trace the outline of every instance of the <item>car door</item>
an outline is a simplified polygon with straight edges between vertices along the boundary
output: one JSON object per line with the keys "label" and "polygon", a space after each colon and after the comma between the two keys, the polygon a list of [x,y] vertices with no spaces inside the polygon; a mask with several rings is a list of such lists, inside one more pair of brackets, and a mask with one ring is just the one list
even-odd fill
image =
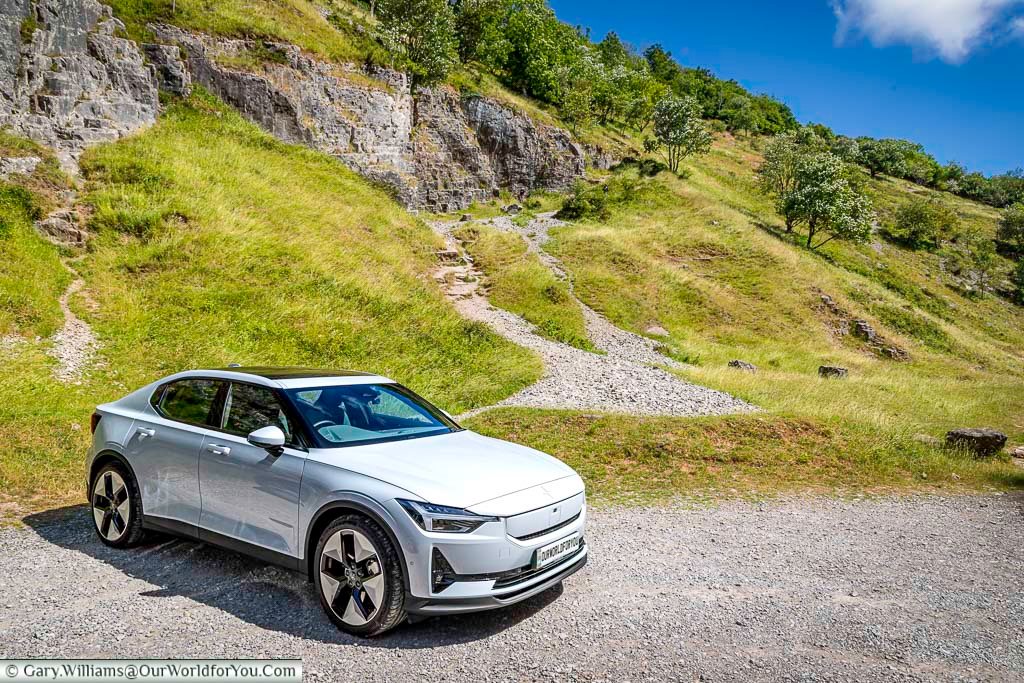
{"label": "car door", "polygon": [[199,485],[199,457],[205,433],[219,418],[218,393],[226,390],[226,381],[201,378],[186,378],[161,386],[150,399],[151,412],[135,420],[126,449],[126,455],[135,472],[141,491],[144,514],[154,522],[178,522],[194,529],[199,523],[201,504]]}
{"label": "car door", "polygon": [[[221,541],[206,531],[293,557],[298,557],[297,530],[299,487],[307,452],[300,445],[297,429],[282,398],[273,388],[242,382],[231,382],[228,388],[217,433],[209,435],[204,443],[199,462],[199,476],[202,495],[202,509],[200,517],[200,536]],[[286,445],[278,455],[248,443],[246,437],[251,432],[270,425],[277,425],[286,433]]]}

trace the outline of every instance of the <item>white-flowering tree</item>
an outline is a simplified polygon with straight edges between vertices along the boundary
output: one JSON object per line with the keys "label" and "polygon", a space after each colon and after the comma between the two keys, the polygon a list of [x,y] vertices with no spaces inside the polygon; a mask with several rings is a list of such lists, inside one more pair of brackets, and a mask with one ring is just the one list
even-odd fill
{"label": "white-flowering tree", "polygon": [[656,140],[665,149],[669,168],[674,173],[678,173],[680,162],[689,156],[707,153],[710,149],[713,139],[700,116],[700,108],[694,98],[670,96],[663,99],[656,105],[654,112],[654,131]]}

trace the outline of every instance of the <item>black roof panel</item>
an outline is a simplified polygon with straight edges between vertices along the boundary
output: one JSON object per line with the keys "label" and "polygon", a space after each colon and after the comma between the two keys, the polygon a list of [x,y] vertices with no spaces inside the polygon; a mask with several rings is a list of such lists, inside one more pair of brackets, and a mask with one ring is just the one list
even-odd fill
{"label": "black roof panel", "polygon": [[299,378],[353,376],[372,376],[372,373],[347,370],[333,370],[297,367],[267,367],[257,366],[255,367],[231,367],[223,368],[224,371],[244,373],[259,376],[273,380]]}

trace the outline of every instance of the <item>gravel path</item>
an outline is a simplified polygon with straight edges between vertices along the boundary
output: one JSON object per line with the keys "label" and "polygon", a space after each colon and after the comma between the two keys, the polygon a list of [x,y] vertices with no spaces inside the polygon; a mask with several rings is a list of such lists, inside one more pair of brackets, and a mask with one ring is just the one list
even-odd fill
{"label": "gravel path", "polygon": [[504,611],[428,620],[371,641],[357,641],[335,630],[320,611],[313,589],[301,577],[192,542],[165,540],[134,551],[110,550],[96,540],[83,507],[27,518],[29,528],[0,528],[0,657],[171,657],[302,657],[309,681],[727,681],[1024,680],[1024,595],[1021,591],[1023,496],[1007,495],[864,500],[798,499],[760,504],[737,502],[696,510],[622,509],[594,511],[588,529],[591,564],[557,588]]}
{"label": "gravel path", "polygon": [[[560,278],[568,281],[573,298],[583,312],[588,338],[604,354],[595,354],[538,335],[533,325],[517,315],[492,306],[479,286],[483,277],[452,233],[459,223],[434,222],[433,228],[445,238],[448,251],[459,254],[459,259],[441,265],[435,275],[463,317],[485,323],[514,343],[537,352],[544,362],[545,374],[538,382],[499,402],[496,406],[513,406],[591,410],[650,415],[698,416],[755,411],[755,407],[727,394],[685,381],[662,368],[682,367],[679,363],[659,352],[657,342],[617,327],[575,297],[571,282],[558,260],[543,250],[550,228],[562,223],[545,214],[521,228],[506,216],[480,221],[502,230],[520,233],[532,251]],[[466,418],[489,408],[483,408],[459,416]]]}
{"label": "gravel path", "polygon": [[55,370],[55,375],[60,382],[69,383],[77,381],[94,356],[98,343],[97,339],[89,325],[76,316],[69,306],[70,298],[84,286],[84,282],[69,265],[67,268],[76,276],[60,298],[59,303],[65,319],[63,327],[53,337],[53,347],[49,352],[58,362],[58,366]]}

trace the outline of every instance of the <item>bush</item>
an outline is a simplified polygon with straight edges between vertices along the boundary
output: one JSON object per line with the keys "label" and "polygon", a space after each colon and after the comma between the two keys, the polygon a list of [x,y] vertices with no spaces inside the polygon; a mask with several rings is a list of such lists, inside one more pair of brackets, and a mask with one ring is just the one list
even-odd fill
{"label": "bush", "polygon": [[[590,185],[581,181],[575,185],[572,194],[566,198],[556,217],[565,220],[576,220],[584,218],[607,219],[613,207],[646,200],[650,195],[651,180],[643,175],[644,169],[649,170],[664,166],[657,163],[646,161],[636,162],[636,171],[632,165],[627,165],[609,179],[604,185]],[[619,170],[624,167],[620,163]]]}
{"label": "bush", "polygon": [[1018,263],[1013,275],[1013,279],[1016,289],[1015,295],[1017,303],[1024,306],[1024,260]]}
{"label": "bush", "polygon": [[996,237],[996,242],[1000,252],[1012,258],[1019,260],[1024,258],[1024,203],[1016,203],[1007,208],[999,222]]}
{"label": "bush", "polygon": [[958,232],[959,221],[955,212],[945,205],[938,201],[919,198],[914,198],[904,204],[897,209],[893,222],[883,228],[883,234],[891,241],[916,250],[921,249],[934,250],[938,248],[943,240],[947,240]]}

